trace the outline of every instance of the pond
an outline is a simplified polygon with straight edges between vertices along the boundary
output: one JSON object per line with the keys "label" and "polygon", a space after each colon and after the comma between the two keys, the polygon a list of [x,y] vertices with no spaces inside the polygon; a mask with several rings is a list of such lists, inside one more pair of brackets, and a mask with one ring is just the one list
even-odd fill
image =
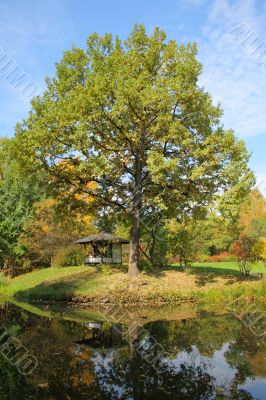
{"label": "pond", "polygon": [[176,308],[171,311],[161,309],[157,321],[142,309],[139,315],[130,311],[124,320],[112,310],[103,314],[96,311],[53,310],[2,303],[0,307],[1,322],[0,343],[0,399],[67,399],[104,399],[108,400],[125,399],[145,400],[182,399],[242,399],[266,399],[266,343],[253,330],[230,313],[217,314],[202,312],[192,309]]}

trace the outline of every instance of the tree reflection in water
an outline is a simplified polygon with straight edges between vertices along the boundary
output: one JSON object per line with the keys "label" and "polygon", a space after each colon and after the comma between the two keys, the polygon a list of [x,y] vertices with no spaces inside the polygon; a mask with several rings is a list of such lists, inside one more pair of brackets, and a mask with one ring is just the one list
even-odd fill
{"label": "tree reflection in water", "polygon": [[[163,321],[151,323],[145,326],[145,334],[139,322],[132,321],[129,325],[112,324],[108,322],[93,324],[38,317],[10,305],[2,315],[6,325],[38,359],[39,367],[32,377],[23,377],[0,355],[0,398],[13,400],[24,399],[73,399],[81,400],[86,399],[117,400],[121,399],[148,400],[189,400],[236,399],[240,400],[263,399],[256,391],[256,384],[252,393],[245,390],[245,383],[248,378],[256,380],[257,375],[264,380],[266,393],[266,371],[262,368],[266,355],[265,345],[257,343],[255,339],[240,323],[230,316],[212,316],[167,322]],[[157,358],[155,340],[161,344],[168,356],[154,367],[150,361]]]}

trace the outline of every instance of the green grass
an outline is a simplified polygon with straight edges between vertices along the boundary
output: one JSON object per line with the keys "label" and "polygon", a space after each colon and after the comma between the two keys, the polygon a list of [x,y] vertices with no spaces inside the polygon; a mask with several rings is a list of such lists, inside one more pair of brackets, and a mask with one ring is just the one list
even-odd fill
{"label": "green grass", "polygon": [[2,278],[0,281],[0,297],[11,297],[15,295],[19,292],[26,291],[34,288],[49,282],[51,285],[54,282],[63,282],[65,278],[72,278],[73,281],[77,275],[86,273],[93,273],[95,269],[81,266],[79,267],[51,268],[48,268],[33,272],[24,274],[12,279]]}
{"label": "green grass", "polygon": [[[240,273],[239,268],[239,266],[237,262],[212,262],[210,263],[207,262],[203,263],[197,263],[193,264],[194,268],[201,268],[202,271],[211,272],[218,272],[219,274],[236,273]],[[252,264],[251,269],[251,273],[259,273],[266,274],[266,268],[263,263],[259,262],[257,262]]]}
{"label": "green grass", "polygon": [[[247,279],[240,275],[237,263],[206,263],[202,264],[195,264],[189,272],[184,272],[179,266],[163,269],[158,273],[144,273],[136,280],[132,280],[124,272],[117,270],[110,274],[96,272],[96,268],[82,266],[78,267],[48,268],[30,273],[11,279],[6,278],[0,274],[0,300],[22,300],[26,302],[47,300],[56,302],[61,301],[93,302],[96,304],[106,300],[111,303],[138,304],[136,303],[150,304],[177,303],[175,302],[190,301],[216,303],[231,300],[240,295],[256,299],[262,302],[266,302],[266,280]],[[263,265],[257,263],[253,271],[263,273],[266,269]]]}
{"label": "green grass", "polygon": [[12,298],[16,299],[33,300],[48,300],[61,301],[70,300],[73,296],[92,295],[98,292],[103,288],[107,289],[111,282],[115,282],[116,278],[114,274],[110,275],[102,273],[98,273],[95,267],[81,266],[75,267],[66,267],[48,268],[21,275],[15,278],[3,281],[4,285],[0,286],[0,300]]}
{"label": "green grass", "polygon": [[266,302],[266,280],[260,280],[258,281],[242,282],[236,283],[230,286],[225,286],[222,290],[210,289],[206,291],[193,291],[193,297],[196,302],[200,302],[206,304],[222,304],[226,306],[232,302],[237,299],[242,298],[242,300],[258,302],[265,306]]}

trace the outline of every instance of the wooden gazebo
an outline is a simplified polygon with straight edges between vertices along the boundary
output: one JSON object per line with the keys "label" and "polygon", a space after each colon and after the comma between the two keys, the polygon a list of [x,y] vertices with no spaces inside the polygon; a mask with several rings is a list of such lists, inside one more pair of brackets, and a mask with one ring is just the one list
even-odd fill
{"label": "wooden gazebo", "polygon": [[85,246],[86,255],[85,264],[122,264],[122,244],[129,244],[129,241],[113,235],[108,233],[98,233],[100,234],[91,235],[87,237],[78,240],[73,243],[80,244]]}

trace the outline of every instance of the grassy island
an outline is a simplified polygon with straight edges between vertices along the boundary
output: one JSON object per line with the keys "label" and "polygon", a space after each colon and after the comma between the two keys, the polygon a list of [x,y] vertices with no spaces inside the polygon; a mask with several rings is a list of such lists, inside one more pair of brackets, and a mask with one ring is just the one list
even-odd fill
{"label": "grassy island", "polygon": [[118,269],[104,269],[99,271],[94,267],[83,267],[48,268],[25,274],[15,278],[7,278],[1,275],[0,286],[0,298],[5,299],[12,299],[34,302],[62,302],[86,305],[93,304],[141,304],[149,305],[188,302],[207,302],[211,304],[226,303],[242,295],[248,298],[258,300],[262,303],[266,303],[266,280],[257,274],[262,272],[263,266],[256,266],[254,275],[244,278],[237,269],[237,263],[215,263],[211,264],[196,264],[187,273],[178,266],[173,266],[150,273],[143,273],[133,280],[124,272]]}

